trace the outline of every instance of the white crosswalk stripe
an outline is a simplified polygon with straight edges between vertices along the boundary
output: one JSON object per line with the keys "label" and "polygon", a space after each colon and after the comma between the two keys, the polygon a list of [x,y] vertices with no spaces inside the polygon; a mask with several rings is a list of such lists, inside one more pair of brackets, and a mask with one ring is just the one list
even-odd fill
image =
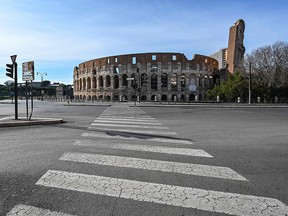
{"label": "white crosswalk stripe", "polygon": [[95,123],[90,124],[93,126],[97,126],[112,127],[131,128],[144,128],[149,129],[154,128],[152,129],[166,130],[169,128],[167,127],[161,126],[141,125],[135,125],[115,124],[111,124]]}
{"label": "white crosswalk stripe", "polygon": [[287,216],[288,211],[288,207],[284,204],[276,199],[231,193],[193,188],[171,185],[159,184],[148,182],[143,182],[131,180],[84,174],[53,170],[49,170],[38,180],[37,185],[89,193],[93,194],[109,196],[135,200],[183,207],[188,208],[193,208],[208,211],[222,213],[239,216]]}
{"label": "white crosswalk stripe", "polygon": [[114,131],[129,133],[143,134],[147,134],[164,135],[177,135],[177,133],[176,132],[164,131],[152,130],[154,131],[147,130],[127,129],[118,129],[120,128],[115,129],[111,128],[95,127],[88,127],[88,130],[95,131]]}
{"label": "white crosswalk stripe", "polygon": [[156,122],[142,122],[136,121],[138,122],[134,121],[123,121],[107,120],[97,120],[99,119],[93,121],[96,123],[116,123],[127,124],[142,125],[142,124],[145,125],[162,125],[162,123]]}
{"label": "white crosswalk stripe", "polygon": [[187,140],[165,138],[151,137],[144,137],[124,135],[115,134],[111,135],[99,133],[84,133],[80,136],[85,137],[97,138],[108,139],[113,139],[132,140],[138,140],[153,142],[162,142],[180,144],[193,144],[191,141]]}
{"label": "white crosswalk stripe", "polygon": [[28,215],[35,216],[72,216],[74,215],[67,214],[60,212],[51,211],[46,209],[38,208],[33,206],[23,205],[17,205],[9,212],[8,212],[6,216],[30,216]]}
{"label": "white crosswalk stripe", "polygon": [[97,120],[105,120],[120,121],[128,121],[139,122],[137,121],[142,122],[159,122],[153,118],[113,118],[109,117],[109,118],[98,117]]}
{"label": "white crosswalk stripe", "polygon": [[153,160],[137,158],[103,155],[97,154],[79,153],[75,153],[69,152],[62,155],[59,160],[78,162],[87,163],[110,166],[122,167],[140,169],[157,171],[174,173],[190,175],[219,178],[234,180],[239,180],[246,181],[248,180],[231,169],[227,167],[211,166],[205,165],[193,164],[165,161]]}
{"label": "white crosswalk stripe", "polygon": [[126,150],[136,151],[149,152],[176,155],[180,155],[198,157],[203,157],[212,158],[213,156],[204,151],[200,149],[177,148],[159,146],[139,145],[135,144],[118,144],[120,143],[114,144],[110,143],[109,145],[105,144],[98,143],[92,142],[89,140],[76,140],[73,145],[86,146],[93,146],[103,148],[119,149]]}

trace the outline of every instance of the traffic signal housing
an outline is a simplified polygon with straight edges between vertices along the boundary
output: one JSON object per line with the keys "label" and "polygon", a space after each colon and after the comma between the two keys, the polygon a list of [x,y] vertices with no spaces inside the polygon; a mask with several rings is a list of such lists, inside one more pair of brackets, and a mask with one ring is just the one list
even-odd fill
{"label": "traffic signal housing", "polygon": [[6,77],[7,76],[11,78],[15,77],[14,76],[13,67],[15,65],[11,64],[6,64],[6,68],[7,66],[6,71],[9,73],[6,73]]}

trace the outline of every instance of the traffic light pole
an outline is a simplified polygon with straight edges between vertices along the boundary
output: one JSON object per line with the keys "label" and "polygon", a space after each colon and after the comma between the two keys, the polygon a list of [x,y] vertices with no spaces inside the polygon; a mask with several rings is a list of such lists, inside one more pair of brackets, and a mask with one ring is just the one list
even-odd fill
{"label": "traffic light pole", "polygon": [[[14,56],[10,56],[11,60],[12,60],[12,64],[6,64],[6,72],[7,70],[6,76],[11,77],[9,78],[14,78],[14,88],[15,106],[15,118],[17,121],[18,117],[18,85],[17,68],[17,63],[16,61],[17,55],[12,55]],[[13,99],[12,100],[13,102]]]}

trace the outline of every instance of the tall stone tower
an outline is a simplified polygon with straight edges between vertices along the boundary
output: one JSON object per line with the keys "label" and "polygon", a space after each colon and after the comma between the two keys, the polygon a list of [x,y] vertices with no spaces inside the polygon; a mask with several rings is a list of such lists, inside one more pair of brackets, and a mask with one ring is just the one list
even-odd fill
{"label": "tall stone tower", "polygon": [[244,66],[244,55],[245,51],[244,42],[244,38],[245,24],[244,20],[240,19],[235,23],[235,25],[230,28],[228,45],[227,54],[227,59],[228,71],[233,74],[236,70],[241,71],[243,70]]}

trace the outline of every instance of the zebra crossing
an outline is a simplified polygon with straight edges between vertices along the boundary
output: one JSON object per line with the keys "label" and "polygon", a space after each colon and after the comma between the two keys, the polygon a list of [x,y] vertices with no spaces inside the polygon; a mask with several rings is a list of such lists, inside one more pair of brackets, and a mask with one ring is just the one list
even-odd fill
{"label": "zebra crossing", "polygon": [[[187,208],[203,210],[209,212],[221,213],[229,215],[246,216],[250,215],[255,216],[274,216],[288,215],[288,206],[277,199],[241,194],[173,185],[97,175],[97,173],[91,174],[78,173],[59,170],[48,170],[36,183],[37,186],[48,188],[58,189],[104,196],[120,198],[142,202],[147,202]],[[174,138],[177,133],[168,131],[169,129],[137,107],[129,107],[124,104],[108,107],[91,125],[82,135],[80,139],[75,141],[73,145],[93,148],[112,149],[160,154],[167,155],[176,155],[203,158],[201,159],[209,158],[213,160],[213,156],[203,150],[193,148],[193,143],[187,139]],[[226,167],[153,159],[101,154],[77,152],[65,152],[58,160],[70,163],[78,163],[102,166],[119,167],[124,169],[139,170],[144,170],[147,172],[159,172],[168,173],[174,175],[186,175],[191,177],[195,176],[229,180],[230,181],[248,182],[250,181],[230,168]],[[58,215],[69,216],[69,214],[47,210],[25,205],[18,205],[7,214],[8,216],[19,215]]]}

